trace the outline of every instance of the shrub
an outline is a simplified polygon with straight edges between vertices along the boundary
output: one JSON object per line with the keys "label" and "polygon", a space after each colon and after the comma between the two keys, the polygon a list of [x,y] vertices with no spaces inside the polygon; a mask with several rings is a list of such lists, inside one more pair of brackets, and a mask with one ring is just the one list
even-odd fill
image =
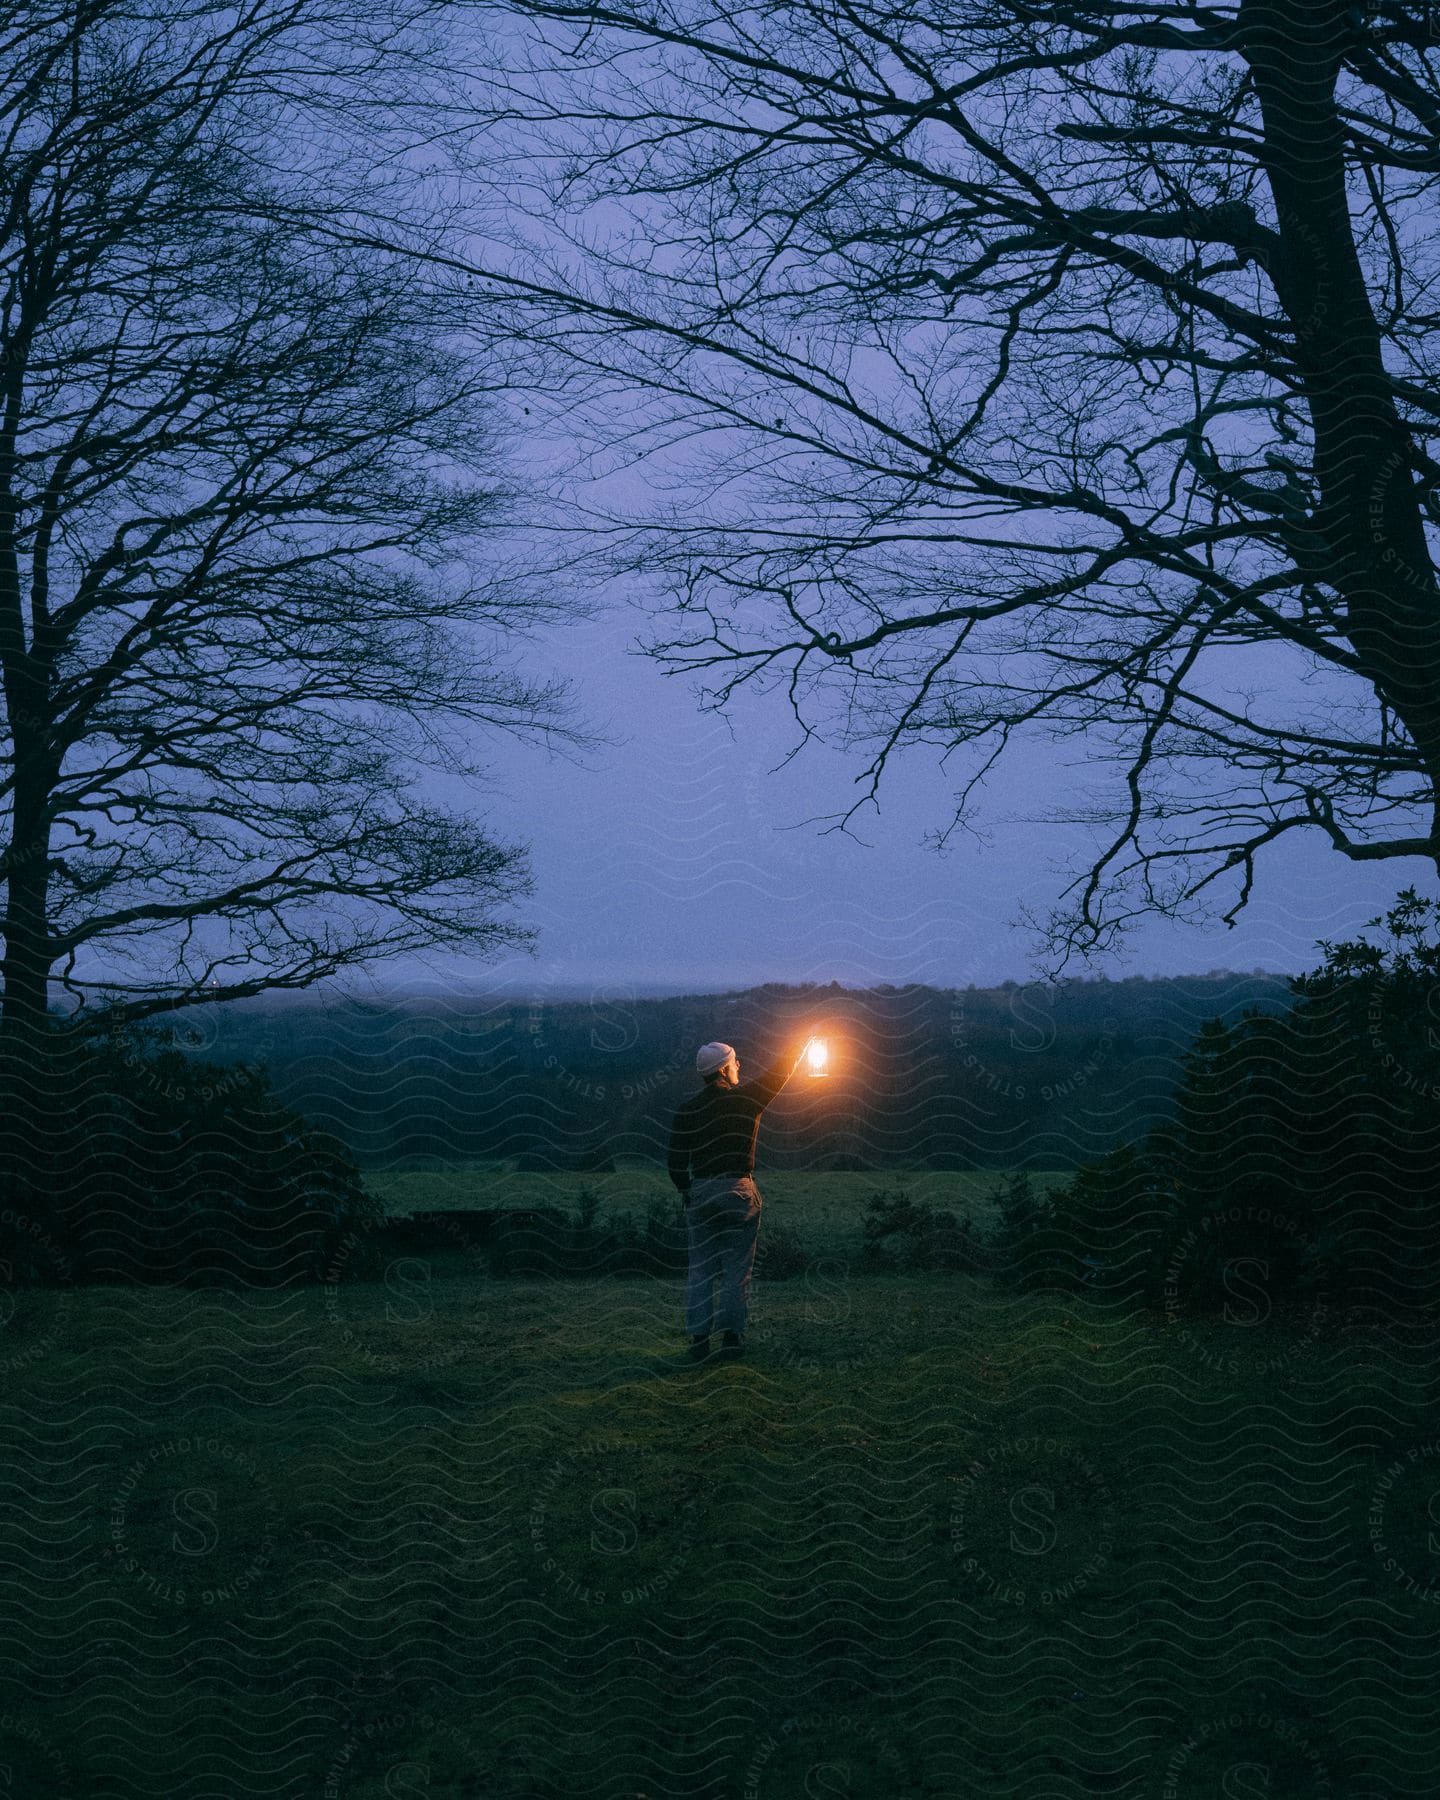
{"label": "shrub", "polygon": [[30,1251],[7,1259],[25,1276],[45,1280],[41,1264],[63,1258],[69,1279],[151,1282],[230,1282],[272,1285],[319,1278],[340,1232],[379,1210],[363,1191],[353,1159],[339,1139],[310,1125],[272,1094],[262,1069],[206,1063],[167,1046],[153,1034],[133,1033],[90,1043],[58,1030],[23,1055],[0,1045],[0,1194],[13,1250],[28,1242]]}
{"label": "shrub", "polygon": [[986,1257],[969,1218],[959,1219],[951,1212],[912,1201],[904,1191],[880,1190],[873,1192],[866,1202],[862,1262],[872,1269],[894,1268],[972,1272],[983,1266]]}
{"label": "shrub", "polygon": [[586,1272],[598,1242],[603,1242],[603,1234],[593,1233],[590,1240],[578,1239],[574,1220],[557,1207],[499,1209],[484,1242],[490,1273],[504,1277],[543,1277]]}
{"label": "shrub", "polygon": [[483,1240],[490,1272],[500,1277],[588,1277],[598,1275],[671,1274],[685,1267],[687,1246],[684,1218],[678,1201],[653,1200],[641,1221],[628,1213],[611,1213],[603,1225],[598,1220],[598,1196],[582,1188],[574,1214],[551,1207],[498,1209]]}
{"label": "shrub", "polygon": [[1056,1229],[1054,1212],[1048,1197],[1038,1193],[1028,1173],[1021,1171],[1006,1177],[990,1196],[997,1222],[991,1241],[993,1273],[1003,1282],[1026,1291],[1051,1284],[1064,1260],[1065,1235]]}
{"label": "shrub", "polygon": [[601,1196],[588,1186],[583,1186],[576,1197],[577,1233],[582,1239],[594,1235]]}
{"label": "shrub", "polygon": [[1434,1311],[1440,1297],[1440,905],[1406,890],[1388,914],[1369,923],[1384,932],[1382,943],[1325,944],[1322,968],[1293,982],[1294,1004],[1284,1015],[1248,1014],[1233,1026],[1207,1023],[1186,1058],[1171,1120],[1081,1171],[1037,1213],[1017,1194],[1000,1230],[1012,1278],[1091,1288],[1179,1313],[1195,1310],[1255,1321],[1272,1307],[1361,1304],[1394,1317]]}
{"label": "shrub", "polygon": [[1027,1233],[1022,1211],[1011,1214],[1008,1232],[1002,1207],[1002,1270],[1006,1279],[1023,1288],[1084,1289],[1097,1296],[1132,1301],[1146,1295],[1152,1283],[1157,1226],[1164,1217],[1167,1196],[1161,1193],[1152,1156],[1124,1143],[1096,1162],[1082,1167],[1068,1182],[1051,1191]]}
{"label": "shrub", "polygon": [[802,1276],[810,1270],[814,1259],[792,1227],[766,1224],[761,1229],[755,1264],[757,1275],[766,1279],[784,1280]]}

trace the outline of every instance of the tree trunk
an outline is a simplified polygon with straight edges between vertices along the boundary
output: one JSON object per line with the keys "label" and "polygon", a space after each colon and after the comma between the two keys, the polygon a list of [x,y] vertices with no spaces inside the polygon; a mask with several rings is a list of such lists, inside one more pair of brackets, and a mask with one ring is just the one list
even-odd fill
{"label": "tree trunk", "polygon": [[5,945],[0,956],[0,1032],[11,1046],[42,1031],[47,1021],[50,953],[48,906],[50,831],[48,807],[54,764],[50,683],[40,644],[28,642],[17,545],[15,505],[9,483],[14,458],[14,395],[8,396],[0,456],[0,661],[12,757],[11,838],[3,853],[6,899],[0,925]]}
{"label": "tree trunk", "polygon": [[4,936],[4,948],[0,963],[0,1029],[9,1040],[36,1035],[46,1024],[48,1004],[49,957],[46,902],[48,847],[43,819],[26,829],[17,808],[5,910],[0,926]]}
{"label": "tree trunk", "polygon": [[[1415,483],[1409,433],[1399,418],[1385,373],[1380,333],[1356,249],[1345,184],[1342,129],[1335,100],[1342,54],[1357,25],[1353,9],[1336,0],[1246,0],[1241,12],[1244,52],[1254,77],[1264,121],[1263,160],[1276,208],[1282,249],[1270,274],[1291,325],[1312,420],[1319,501],[1314,534],[1315,575],[1337,589],[1346,605],[1348,637],[1378,691],[1407,727],[1429,774],[1432,793],[1440,793],[1440,600]],[[1431,802],[1431,842],[1440,861],[1440,813]]]}

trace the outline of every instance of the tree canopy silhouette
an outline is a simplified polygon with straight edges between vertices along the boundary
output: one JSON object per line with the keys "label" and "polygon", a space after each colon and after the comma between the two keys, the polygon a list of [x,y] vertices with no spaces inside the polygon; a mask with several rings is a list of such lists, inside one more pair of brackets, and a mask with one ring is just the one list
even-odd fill
{"label": "tree canopy silhouette", "polygon": [[424,6],[265,0],[236,10],[193,0],[83,0],[0,8],[0,832],[4,1023],[20,1030],[43,1018],[56,981],[76,998],[101,999],[107,1025],[189,1003],[304,985],[353,963],[454,943],[483,950],[524,935],[510,909],[527,882],[522,855],[467,814],[415,793],[424,769],[464,778],[480,731],[563,732],[559,688],[515,671],[506,635],[548,607],[501,555],[506,498],[494,468],[493,393],[505,378],[447,328],[448,284],[397,255],[339,245],[334,224],[380,206],[398,237],[430,227],[416,175],[366,136],[385,109],[424,103]]}
{"label": "tree canopy silhouette", "polygon": [[502,0],[509,68],[477,86],[475,130],[530,218],[484,265],[529,332],[569,366],[577,399],[601,397],[585,447],[647,460],[677,486],[674,506],[611,514],[617,565],[660,572],[671,604],[651,647],[723,706],[742,688],[779,689],[801,724],[862,749],[861,807],[902,747],[938,746],[958,773],[952,831],[971,820],[980,783],[1020,735],[1037,728],[1080,740],[1096,768],[1057,817],[1089,826],[1094,845],[1049,925],[1056,957],[1102,948],[1146,910],[1238,915],[1268,845],[1309,830],[1352,861],[1440,857],[1440,618],[1432,535],[1440,519],[1433,206],[1440,165],[1440,49],[1432,6],[1311,0],[1082,5],[986,0],[894,7],[885,0],[781,0],[764,7],[682,0]]}

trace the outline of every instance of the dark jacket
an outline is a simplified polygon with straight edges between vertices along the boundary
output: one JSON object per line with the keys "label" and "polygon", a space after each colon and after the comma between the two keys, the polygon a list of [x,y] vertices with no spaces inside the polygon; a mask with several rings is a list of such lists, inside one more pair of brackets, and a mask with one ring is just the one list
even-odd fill
{"label": "dark jacket", "polygon": [[692,1180],[753,1174],[760,1115],[793,1074],[799,1062],[788,1059],[756,1078],[733,1087],[711,1082],[677,1107],[669,1143],[668,1169],[671,1180],[682,1195],[687,1194]]}

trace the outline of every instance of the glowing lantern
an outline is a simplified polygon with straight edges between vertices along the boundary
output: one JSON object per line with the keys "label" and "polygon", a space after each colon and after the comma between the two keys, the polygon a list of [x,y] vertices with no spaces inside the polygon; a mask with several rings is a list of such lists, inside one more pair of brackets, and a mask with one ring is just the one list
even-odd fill
{"label": "glowing lantern", "polygon": [[806,1054],[809,1075],[813,1078],[827,1077],[829,1073],[828,1064],[828,1046],[824,1038],[815,1038],[810,1041],[807,1047]]}

